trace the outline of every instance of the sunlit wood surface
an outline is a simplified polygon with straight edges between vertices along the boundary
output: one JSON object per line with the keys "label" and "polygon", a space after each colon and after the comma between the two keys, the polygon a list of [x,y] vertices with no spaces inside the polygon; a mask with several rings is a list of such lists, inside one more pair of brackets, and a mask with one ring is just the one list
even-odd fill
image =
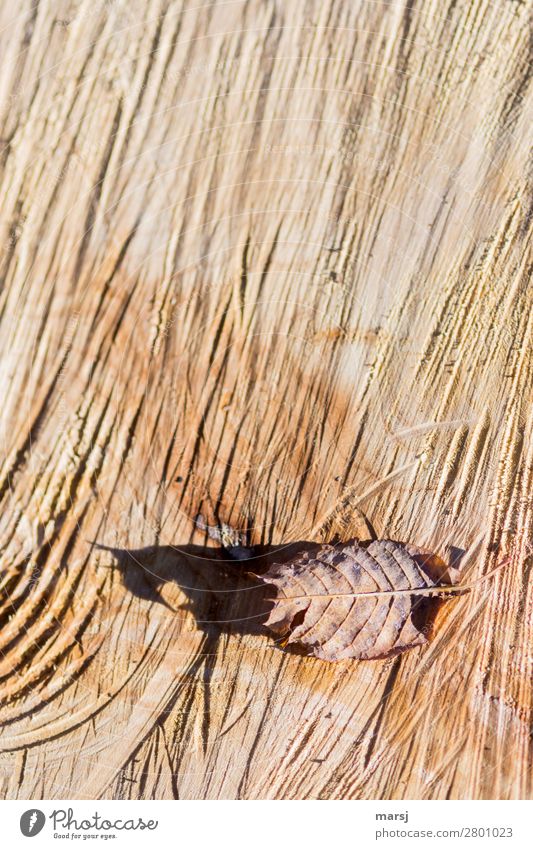
{"label": "sunlit wood surface", "polygon": [[[0,23],[1,309],[1,476],[0,785],[6,798],[526,798],[532,795],[532,422],[531,177],[530,6],[518,0],[289,0],[4,2]],[[387,537],[424,546],[459,565],[470,581],[510,558],[496,576],[443,608],[431,644],[387,661],[328,663],[283,652],[261,627],[253,581],[218,559],[217,544],[193,526],[196,515],[251,531],[251,542],[268,546],[310,541],[340,503],[343,535]]]}

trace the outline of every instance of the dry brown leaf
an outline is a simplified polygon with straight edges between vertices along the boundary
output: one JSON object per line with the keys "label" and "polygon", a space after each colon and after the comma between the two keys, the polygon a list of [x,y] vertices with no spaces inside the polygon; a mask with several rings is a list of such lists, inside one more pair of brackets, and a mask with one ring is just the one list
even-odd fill
{"label": "dry brown leaf", "polygon": [[352,658],[365,659],[382,658],[427,642],[430,626],[440,604],[447,594],[460,592],[463,588],[453,586],[458,572],[447,567],[441,559],[413,546],[407,546],[391,540],[374,541],[365,548],[354,540],[339,546],[324,545],[285,564],[274,564],[260,579],[276,588],[276,594],[266,625],[274,632],[283,637],[282,645],[297,644],[315,657],[330,661]]}

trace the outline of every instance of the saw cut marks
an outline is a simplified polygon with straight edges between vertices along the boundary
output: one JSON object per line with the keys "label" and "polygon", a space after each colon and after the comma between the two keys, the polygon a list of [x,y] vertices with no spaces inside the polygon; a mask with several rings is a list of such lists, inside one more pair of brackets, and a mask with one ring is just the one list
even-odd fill
{"label": "saw cut marks", "polygon": [[307,654],[329,661],[348,659],[377,659],[399,653],[427,642],[435,615],[443,600],[466,589],[455,585],[457,570],[449,568],[440,558],[414,546],[406,545],[390,540],[374,541],[365,548],[354,539],[340,547],[325,545],[312,552],[307,552],[286,564],[275,564],[261,577],[263,581],[274,586],[277,594],[265,625],[283,638],[282,645],[294,644],[306,650]]}

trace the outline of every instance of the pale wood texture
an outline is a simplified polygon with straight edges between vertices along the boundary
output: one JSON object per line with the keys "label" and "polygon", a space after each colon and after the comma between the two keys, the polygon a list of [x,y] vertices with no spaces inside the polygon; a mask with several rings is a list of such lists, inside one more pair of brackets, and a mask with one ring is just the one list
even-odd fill
{"label": "pale wood texture", "polygon": [[[511,0],[302,0],[10,2],[3,1],[0,39],[2,462],[1,786],[7,798],[526,798],[532,796],[532,662],[531,507],[533,477],[531,311],[530,26],[530,4]],[[340,498],[344,536],[365,534],[362,511],[378,534],[456,556],[470,581],[510,554],[511,561],[495,578],[443,608],[432,644],[388,661],[332,664],[284,653],[250,618],[255,590],[244,589],[247,579],[208,556],[210,543],[191,521],[199,511],[239,528],[252,525],[252,542],[274,545],[319,537]]]}

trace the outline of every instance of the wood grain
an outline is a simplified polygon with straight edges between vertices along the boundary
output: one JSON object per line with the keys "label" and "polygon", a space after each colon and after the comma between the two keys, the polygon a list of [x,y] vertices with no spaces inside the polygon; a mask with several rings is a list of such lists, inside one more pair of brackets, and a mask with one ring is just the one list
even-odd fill
{"label": "wood grain", "polygon": [[[273,0],[52,2],[3,3],[0,12],[1,319],[2,450],[0,693],[2,716],[0,783],[5,798],[532,798],[532,372],[530,88],[531,48],[530,6],[514,0],[389,0]],[[511,563],[490,581],[442,608],[432,644],[388,661],[327,663],[283,652],[253,618],[258,592],[193,524],[196,513],[251,532],[252,543],[268,547],[315,540],[317,528],[360,537],[370,525],[378,535],[417,544],[455,561],[471,581],[509,555]]]}

